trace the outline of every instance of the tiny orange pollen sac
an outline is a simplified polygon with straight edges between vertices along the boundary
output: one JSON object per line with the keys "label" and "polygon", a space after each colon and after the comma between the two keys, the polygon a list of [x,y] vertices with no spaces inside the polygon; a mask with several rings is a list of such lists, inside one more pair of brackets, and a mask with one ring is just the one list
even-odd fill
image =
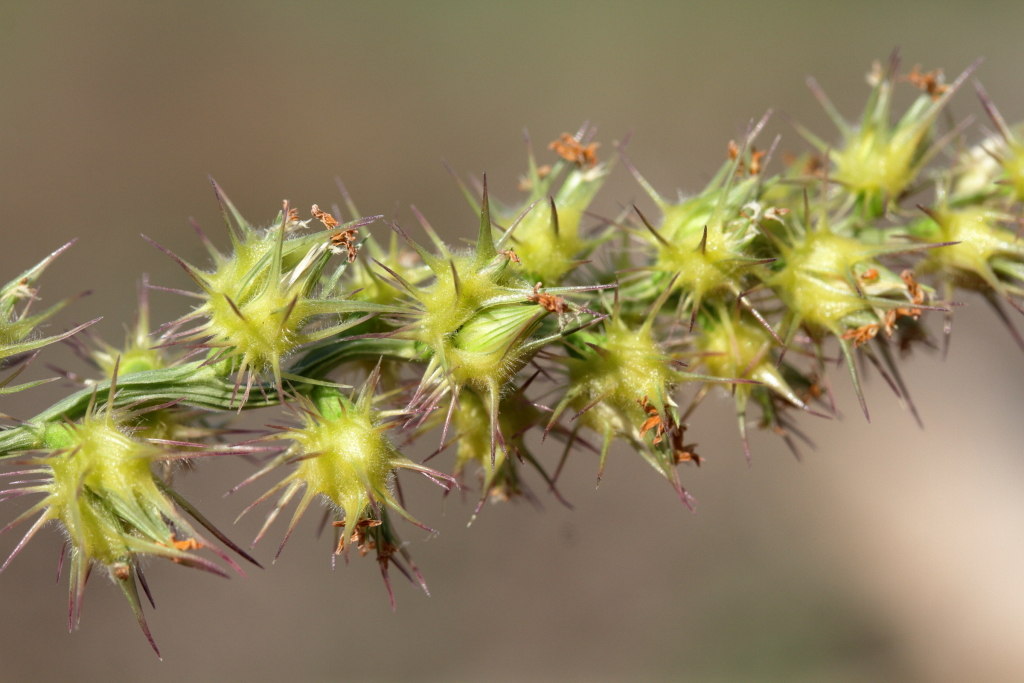
{"label": "tiny orange pollen sac", "polygon": [[933,98],[933,100],[937,100],[948,91],[950,86],[945,84],[942,69],[936,69],[926,73],[922,73],[920,65],[915,65],[911,71],[903,79],[925,92]]}
{"label": "tiny orange pollen sac", "polygon": [[549,143],[549,149],[554,151],[565,160],[575,164],[580,167],[594,167],[597,163],[596,150],[601,143],[591,142],[585,146],[569,133],[562,133],[558,140]]}
{"label": "tiny orange pollen sac", "polygon": [[648,431],[655,429],[653,444],[659,444],[665,432],[665,426],[656,407],[648,402],[648,397],[645,396],[637,401],[648,416],[642,425],[640,431],[640,438],[644,438]]}
{"label": "tiny orange pollen sac", "polygon": [[879,324],[875,323],[870,323],[857,328],[848,330],[842,334],[842,338],[846,340],[853,340],[855,348],[865,344],[876,336],[880,328]]}
{"label": "tiny orange pollen sac", "polygon": [[186,551],[199,549],[203,547],[195,538],[188,538],[181,540],[176,540],[172,543],[176,549]]}

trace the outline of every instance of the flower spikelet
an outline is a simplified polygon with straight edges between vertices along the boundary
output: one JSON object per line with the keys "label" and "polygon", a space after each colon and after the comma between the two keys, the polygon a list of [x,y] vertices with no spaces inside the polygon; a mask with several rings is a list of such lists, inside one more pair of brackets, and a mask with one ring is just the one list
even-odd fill
{"label": "flower spikelet", "polygon": [[242,514],[275,495],[281,494],[258,534],[253,545],[261,539],[284,507],[302,490],[302,494],[277,554],[279,555],[295,526],[312,503],[319,498],[334,510],[336,520],[343,520],[337,553],[344,552],[367,524],[383,521],[387,510],[392,511],[416,525],[433,531],[410,516],[395,495],[395,474],[400,468],[420,472],[446,489],[455,483],[449,476],[413,462],[401,455],[384,432],[399,424],[373,409],[374,390],[379,376],[379,368],[368,378],[357,396],[347,397],[333,388],[317,386],[312,393],[312,399],[297,395],[292,410],[300,422],[299,426],[282,428],[281,434],[270,436],[267,440],[289,440],[293,445],[234,490],[279,467],[293,467],[289,474],[246,509]]}
{"label": "flower spikelet", "polygon": [[[244,221],[218,189],[234,251],[230,256],[223,255],[205,240],[215,264],[213,272],[202,271],[175,257],[202,290],[202,303],[190,313],[164,327],[170,329],[166,339],[194,347],[214,349],[214,360],[223,363],[228,372],[237,373],[238,383],[247,378],[239,406],[244,405],[256,377],[271,376],[280,394],[282,390],[282,361],[297,348],[330,337],[351,327],[366,318],[344,318],[349,313],[376,313],[391,309],[366,302],[353,301],[331,294],[349,261],[344,262],[331,276],[323,273],[333,253],[330,235],[322,232],[294,238],[291,233],[303,227],[286,204],[272,227],[265,231],[257,230]],[[343,224],[344,229],[356,229],[380,217],[375,216]],[[183,331],[174,331],[196,320],[202,323]]]}
{"label": "flower spikelet", "polygon": [[222,568],[191,551],[207,547],[241,574],[237,564],[196,530],[179,510],[185,510],[219,539],[254,563],[153,472],[153,465],[164,461],[203,456],[208,452],[177,452],[151,441],[140,441],[129,426],[139,415],[114,409],[112,397],[104,408],[92,405],[83,419],[75,423],[52,423],[43,428],[47,450],[27,461],[28,468],[15,472],[32,478],[1,493],[5,497],[42,493],[42,499],[4,528],[3,532],[41,512],[7,562],[4,568],[44,524],[54,520],[64,532],[70,569],[69,628],[77,626],[81,617],[82,594],[93,566],[102,565],[126,596],[147,639],[156,650],[142,611],[137,582],[150,595],[141,567],[141,557],[151,555],[227,577]]}

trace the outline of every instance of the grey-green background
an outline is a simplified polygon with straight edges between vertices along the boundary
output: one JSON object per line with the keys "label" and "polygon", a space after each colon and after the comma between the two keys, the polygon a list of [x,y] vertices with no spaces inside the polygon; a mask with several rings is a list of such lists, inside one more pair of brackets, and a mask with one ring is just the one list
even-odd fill
{"label": "grey-green background", "polygon": [[[391,613],[374,562],[364,558],[330,572],[328,539],[314,539],[312,514],[273,567],[227,581],[156,561],[147,570],[158,603],[149,620],[166,660],[152,656],[118,590],[99,574],[89,586],[81,630],[66,633],[66,587],[53,582],[61,539],[54,528],[42,533],[0,578],[0,681],[907,681],[1024,681],[1024,479],[1021,354],[976,301],[967,300],[948,360],[922,353],[905,365],[927,427],[921,432],[879,381],[870,382],[871,426],[860,416],[841,372],[837,374],[844,421],[800,420],[819,445],[798,464],[773,435],[755,435],[753,469],[745,466],[727,395],[701,408],[689,432],[709,462],[681,474],[701,506],[694,516],[682,509],[670,490],[636,455],[615,451],[601,489],[594,491],[594,459],[576,456],[563,477],[572,512],[539,491],[543,511],[522,503],[491,507],[467,530],[468,505],[409,480],[412,512],[442,532],[432,540],[410,527],[404,532],[433,592],[430,598],[397,581],[398,612]],[[900,45],[907,66],[944,67],[950,78],[983,54],[979,77],[1010,119],[1024,119],[1022,3],[738,2],[699,3],[417,2],[123,2],[5,2],[0,5],[0,220],[3,275],[10,276],[74,236],[80,239],[43,280],[47,302],[90,288],[94,293],[57,318],[51,330],[104,314],[98,330],[113,341],[133,315],[135,282],[145,270],[157,284],[188,286],[184,274],[138,237],[143,232],[191,260],[202,258],[188,217],[220,236],[218,212],[205,175],[212,174],[251,220],[268,221],[286,198],[301,207],[338,201],[333,178],[341,175],[364,212],[397,213],[407,223],[414,203],[452,240],[473,235],[474,219],[438,160],[443,156],[462,172],[487,172],[496,195],[511,197],[525,161],[520,130],[526,125],[539,145],[587,120],[600,124],[602,152],[631,130],[630,157],[664,193],[699,189],[749,120],[774,106],[834,140],[835,133],[802,82],[813,73],[847,116],[854,117],[868,91],[863,78],[871,62]],[[261,513],[232,528],[230,522],[257,490],[222,501],[220,494],[251,471],[246,463],[221,460],[181,479],[184,492],[240,540],[251,538]],[[620,166],[597,205],[604,214],[642,194]],[[65,390],[49,388],[5,400],[0,410],[27,418]],[[156,318],[163,320],[187,310],[187,302],[156,293]],[[769,131],[784,133],[783,149],[802,150],[799,137],[776,117]],[[969,87],[952,105],[957,117],[979,111]],[[44,361],[80,370],[63,350],[50,348]],[[268,565],[281,530],[257,550]],[[20,506],[5,502],[0,517],[11,519]]]}

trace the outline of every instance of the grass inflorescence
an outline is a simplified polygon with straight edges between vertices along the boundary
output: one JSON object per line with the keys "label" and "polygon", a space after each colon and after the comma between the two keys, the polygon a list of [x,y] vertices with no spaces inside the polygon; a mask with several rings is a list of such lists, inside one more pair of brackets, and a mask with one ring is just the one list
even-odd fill
{"label": "grass inflorescence", "polygon": [[[558,137],[538,156],[529,141],[520,199],[506,204],[489,195],[486,178],[457,181],[474,214],[475,241],[455,248],[413,207],[420,231],[379,216],[362,216],[340,182],[347,215],[312,206],[307,218],[287,202],[266,227],[250,223],[214,183],[232,248],[225,254],[196,226],[210,263],[193,265],[171,254],[196,284],[192,291],[176,290],[196,303],[186,315],[153,327],[148,315],[148,290],[164,288],[143,281],[140,310],[122,348],[106,342],[82,327],[47,336],[36,329],[68,302],[35,312],[37,279],[66,246],[0,288],[0,362],[10,370],[0,381],[0,395],[39,385],[11,383],[42,346],[64,339],[90,367],[92,376],[61,372],[81,387],[35,417],[15,416],[0,433],[0,456],[16,462],[0,497],[42,496],[4,529],[32,522],[11,558],[49,521],[62,528],[71,577],[70,624],[77,625],[85,582],[98,565],[121,587],[149,638],[137,587],[149,595],[141,565],[147,555],[225,575],[203,550],[241,571],[227,551],[255,562],[173,489],[175,464],[238,454],[258,462],[255,472],[232,491],[266,475],[278,480],[242,513],[268,500],[272,506],[256,541],[294,501],[284,540],[314,506],[335,531],[334,555],[375,554],[391,596],[390,566],[427,588],[396,527],[400,518],[429,531],[405,506],[399,477],[413,470],[449,491],[477,489],[471,520],[491,501],[536,497],[536,483],[566,504],[557,486],[568,457],[592,458],[598,483],[622,456],[611,447],[618,440],[648,463],[690,509],[696,502],[686,487],[706,458],[684,435],[701,429],[695,410],[712,391],[729,392],[736,407],[739,452],[750,461],[749,422],[774,431],[796,452],[798,417],[835,418],[831,359],[853,384],[865,417],[869,414],[860,383],[864,366],[874,367],[919,422],[900,368],[901,359],[920,346],[940,346],[926,321],[937,312],[946,346],[952,329],[953,296],[963,289],[981,294],[1024,349],[1009,309],[1024,312],[1024,250],[1018,237],[1024,201],[1024,126],[1008,124],[980,86],[976,88],[995,130],[971,145],[972,121],[942,116],[975,67],[947,84],[941,71],[901,73],[896,56],[870,70],[868,103],[855,123],[844,118],[814,80],[810,88],[838,129],[838,136],[794,126],[812,149],[801,156],[778,154],[779,140],[759,142],[768,114],[722,148],[722,164],[703,190],[666,200],[625,154],[624,144],[601,146],[589,124]],[[591,203],[615,167],[625,168],[649,197],[654,210],[631,206],[601,219]],[[245,438],[229,424],[236,413],[284,405],[289,416]],[[440,437],[427,466],[402,455],[402,447],[429,434]],[[901,87],[920,91],[905,112],[893,114],[893,93]]]}

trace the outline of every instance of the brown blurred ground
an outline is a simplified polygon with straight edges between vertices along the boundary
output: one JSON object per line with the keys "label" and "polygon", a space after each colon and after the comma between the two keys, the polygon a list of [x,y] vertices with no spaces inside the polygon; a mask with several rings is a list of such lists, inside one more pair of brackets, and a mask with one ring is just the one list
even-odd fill
{"label": "brown blurred ground", "polygon": [[[1024,478],[1021,356],[981,306],[959,310],[951,357],[917,357],[906,371],[928,428],[921,433],[879,382],[870,383],[874,423],[866,426],[843,385],[844,422],[802,421],[819,445],[798,464],[775,438],[757,435],[754,468],[744,466],[728,398],[702,408],[691,432],[709,463],[682,475],[701,507],[691,516],[638,457],[615,453],[600,491],[593,490],[595,463],[583,456],[572,460],[564,477],[573,512],[543,495],[541,513],[525,505],[492,506],[467,530],[468,506],[412,484],[410,507],[442,534],[426,542],[416,530],[404,531],[434,593],[430,599],[398,583],[398,613],[391,614],[374,563],[364,560],[330,573],[327,540],[314,541],[312,519],[298,532],[275,567],[227,582],[159,562],[148,569],[159,607],[149,619],[166,661],[154,659],[117,590],[99,576],[89,588],[81,631],[66,633],[66,587],[52,585],[60,539],[54,530],[41,534],[0,579],[0,681],[647,681],[1024,681]],[[724,157],[725,143],[768,107],[780,108],[828,137],[833,131],[802,83],[812,72],[850,118],[860,110],[867,66],[900,44],[907,65],[944,66],[950,76],[984,54],[979,76],[1009,119],[1023,119],[1021,3],[680,3],[75,3],[7,2],[0,5],[0,206],[4,251],[0,276],[19,271],[75,235],[81,239],[43,281],[48,301],[89,288],[96,292],[54,323],[57,328],[105,314],[99,330],[112,340],[133,316],[135,282],[144,269],[157,284],[188,286],[177,267],[138,238],[143,232],[189,259],[201,259],[189,215],[216,234],[220,220],[205,174],[213,174],[251,220],[268,221],[286,197],[299,206],[338,201],[333,178],[340,174],[365,212],[387,213],[414,203],[453,239],[472,234],[473,218],[438,160],[443,156],[461,171],[487,172],[496,195],[511,196],[524,162],[520,130],[526,125],[540,143],[589,119],[599,124],[603,151],[632,129],[631,158],[663,192],[698,189]],[[219,495],[250,471],[245,462],[213,462],[183,482],[186,494],[226,527],[243,504]],[[619,167],[597,208],[606,214],[641,194]],[[54,388],[7,399],[2,410],[27,418],[61,394]],[[187,304],[156,294],[156,319],[178,315]],[[967,88],[953,103],[957,115],[978,110]],[[797,135],[775,119],[786,149],[801,149]],[[259,513],[230,531],[239,539],[251,538]],[[66,353],[50,349],[48,362],[69,365]],[[258,553],[269,562],[275,542]]]}

